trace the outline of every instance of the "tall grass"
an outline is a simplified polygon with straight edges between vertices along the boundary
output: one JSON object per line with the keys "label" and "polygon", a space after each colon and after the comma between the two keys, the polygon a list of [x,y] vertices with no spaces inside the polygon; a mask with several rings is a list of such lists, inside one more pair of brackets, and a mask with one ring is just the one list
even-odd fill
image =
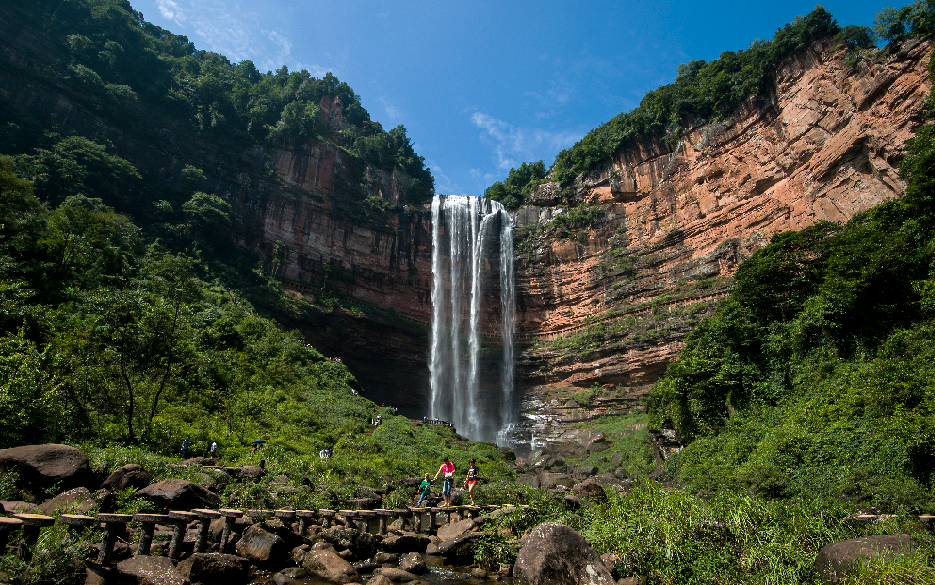
{"label": "tall grass", "polygon": [[[722,492],[707,500],[682,492],[670,492],[649,483],[640,483],[623,496],[611,495],[606,504],[598,505],[584,513],[583,533],[601,553],[611,552],[619,556],[617,567],[621,574],[645,576],[652,583],[661,585],[821,583],[812,565],[818,550],[825,544],[883,530],[907,531],[913,528],[904,520],[894,526],[865,526],[854,521],[847,505],[837,500],[798,500],[772,501],[745,494]],[[864,569],[862,575],[907,572],[918,576],[931,574],[931,565],[917,560],[899,565],[872,566]],[[854,583],[867,583],[866,578],[862,577]]]}

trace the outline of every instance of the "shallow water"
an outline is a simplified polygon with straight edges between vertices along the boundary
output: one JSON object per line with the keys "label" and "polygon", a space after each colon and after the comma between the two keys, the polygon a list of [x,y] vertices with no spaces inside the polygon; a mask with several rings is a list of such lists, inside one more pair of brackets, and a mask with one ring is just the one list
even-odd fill
{"label": "shallow water", "polygon": [[[491,577],[485,578],[479,578],[471,576],[471,568],[445,565],[442,558],[428,555],[422,555],[430,569],[428,573],[418,576],[419,582],[424,582],[433,585],[480,585],[494,583],[513,585],[514,580],[510,577],[496,579]],[[309,585],[334,585],[328,582],[313,578],[293,580],[294,584]],[[257,585],[269,585],[273,583],[271,575],[256,579],[250,583]],[[374,574],[362,575],[362,582],[366,583],[373,578]]]}

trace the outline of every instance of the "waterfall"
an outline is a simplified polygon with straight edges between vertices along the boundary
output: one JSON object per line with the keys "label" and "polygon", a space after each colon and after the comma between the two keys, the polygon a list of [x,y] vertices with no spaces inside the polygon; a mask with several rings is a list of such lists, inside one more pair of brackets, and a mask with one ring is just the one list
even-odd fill
{"label": "waterfall", "polygon": [[[499,202],[468,196],[434,196],[432,203],[432,313],[430,367],[431,389],[430,416],[453,423],[460,434],[476,440],[493,440],[501,430],[514,422],[513,392],[514,376],[513,336],[515,327],[512,226],[510,216]],[[495,331],[502,340],[502,352],[498,380],[482,380],[484,362],[490,360],[482,355],[482,337]],[[491,265],[497,265],[499,307],[485,306],[484,301],[491,299],[483,284],[491,281]],[[484,329],[492,310],[499,308],[499,327]]]}

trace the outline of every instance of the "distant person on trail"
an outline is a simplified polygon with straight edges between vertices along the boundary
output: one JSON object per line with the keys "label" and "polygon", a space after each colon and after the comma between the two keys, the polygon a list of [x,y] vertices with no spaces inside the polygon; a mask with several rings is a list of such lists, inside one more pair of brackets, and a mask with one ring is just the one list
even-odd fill
{"label": "distant person on trail", "polygon": [[417,504],[417,507],[421,507],[421,504],[424,499],[429,498],[430,494],[432,481],[429,477],[429,473],[426,473],[423,480],[419,486],[421,493],[420,497]]}
{"label": "distant person on trail", "polygon": [[478,480],[478,469],[476,465],[476,459],[471,459],[467,471],[467,475],[464,484],[467,489],[470,496],[472,506],[476,506],[474,499],[473,491]]}
{"label": "distant person on trail", "polygon": [[181,449],[181,454],[183,459],[188,459],[188,453],[190,445],[190,438],[186,437],[182,444]]}
{"label": "distant person on trail", "polygon": [[449,508],[451,499],[451,492],[455,471],[455,466],[446,455],[444,461],[435,475],[433,479],[437,479],[440,473],[444,476],[444,481],[442,493],[444,500],[444,506]]}
{"label": "distant person on trail", "polygon": [[218,445],[217,445],[216,441],[213,441],[210,447],[210,451],[209,454],[211,458],[216,458],[217,454]]}

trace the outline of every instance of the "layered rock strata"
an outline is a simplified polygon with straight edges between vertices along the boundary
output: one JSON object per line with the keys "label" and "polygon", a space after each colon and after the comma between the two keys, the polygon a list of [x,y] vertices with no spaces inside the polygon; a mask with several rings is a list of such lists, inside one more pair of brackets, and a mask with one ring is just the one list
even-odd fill
{"label": "layered rock strata", "polygon": [[[661,142],[642,143],[619,150],[603,167],[578,177],[575,197],[559,207],[560,187],[547,182],[516,215],[518,325],[528,344],[518,359],[525,395],[524,435],[558,439],[570,423],[561,408],[570,393],[600,385],[608,398],[623,393],[637,399],[664,371],[681,346],[685,334],[726,294],[739,261],[766,244],[775,232],[800,229],[821,220],[844,221],[904,191],[898,171],[904,144],[921,121],[919,109],[930,88],[926,68],[932,46],[919,40],[864,54],[851,66],[844,51],[827,40],[785,60],[775,72],[768,100],[749,100],[731,118],[694,127],[671,146]],[[553,218],[579,203],[602,206],[604,213],[585,230],[551,229]],[[598,399],[591,413],[592,417],[616,408]],[[622,401],[620,408],[632,408],[630,401]]]}

